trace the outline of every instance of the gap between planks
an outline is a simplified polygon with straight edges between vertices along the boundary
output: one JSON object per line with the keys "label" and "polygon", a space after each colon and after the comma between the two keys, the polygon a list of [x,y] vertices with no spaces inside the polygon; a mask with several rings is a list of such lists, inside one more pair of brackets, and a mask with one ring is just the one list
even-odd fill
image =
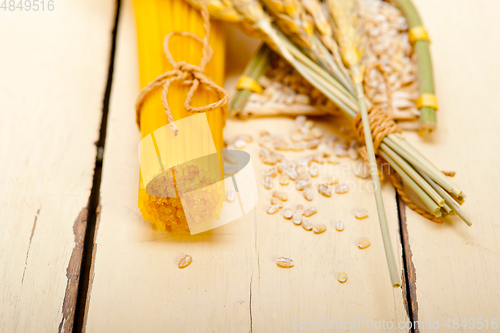
{"label": "gap between planks", "polygon": [[[416,295],[416,273],[412,258],[412,254],[408,238],[407,222],[405,210],[406,206],[396,191],[396,199],[398,211],[399,225],[399,232],[402,249],[403,266],[402,277],[403,284],[402,287],[403,291],[404,303],[409,319],[412,324],[418,321],[418,305]],[[414,333],[420,332],[419,328],[415,329],[413,324],[409,331],[409,332]]]}
{"label": "gap between planks", "polygon": [[[87,301],[91,287],[93,263],[95,258],[95,245],[94,240],[96,233],[96,227],[99,221],[100,206],[99,202],[103,160],[102,159],[105,146],[109,106],[114,66],[116,45],[117,33],[121,4],[121,0],[116,0],[115,18],[112,33],[112,41],[109,59],[109,66],[106,87],[103,100],[101,124],[99,134],[99,138],[96,144],[97,151],[95,165],[92,187],[88,203],[88,210],[87,225],[85,230],[83,250],[81,262],[80,276],[76,286],[78,290],[74,311],[74,322],[73,327],[64,330],[65,333],[71,330],[74,332],[82,332],[84,327],[87,307]],[[61,332],[61,326],[58,331]]]}

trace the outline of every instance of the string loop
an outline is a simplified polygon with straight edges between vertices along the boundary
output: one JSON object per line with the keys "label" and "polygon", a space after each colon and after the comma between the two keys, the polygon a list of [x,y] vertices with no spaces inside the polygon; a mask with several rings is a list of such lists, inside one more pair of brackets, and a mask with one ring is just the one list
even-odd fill
{"label": "string loop", "polygon": [[[190,86],[184,105],[187,111],[195,113],[206,112],[221,107],[225,117],[227,112],[225,106],[228,102],[229,98],[229,93],[206,76],[204,70],[213,55],[213,50],[209,44],[209,15],[208,10],[204,1],[200,0],[201,12],[204,21],[205,35],[203,40],[191,32],[171,32],[165,36],[163,44],[164,51],[168,62],[172,65],[173,69],[159,76],[142,89],[137,99],[136,106],[136,121],[140,128],[140,111],[143,103],[147,95],[159,86],[163,86],[163,90],[161,96],[162,103],[169,123],[175,135],[177,135],[178,131],[167,100],[168,90],[172,83],[178,81],[182,84]],[[169,47],[170,38],[175,35],[190,37],[197,41],[203,45],[203,50],[201,62],[198,66],[182,61],[176,62],[173,57]],[[219,101],[200,107],[194,107],[190,105],[193,95],[199,87],[214,93],[217,97]]]}

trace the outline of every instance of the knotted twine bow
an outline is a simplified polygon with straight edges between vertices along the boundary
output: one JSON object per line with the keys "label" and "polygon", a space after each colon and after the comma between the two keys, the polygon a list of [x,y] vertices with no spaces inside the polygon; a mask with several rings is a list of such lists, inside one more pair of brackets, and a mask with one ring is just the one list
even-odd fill
{"label": "knotted twine bow", "polygon": [[[143,103],[147,95],[156,88],[163,85],[163,89],[161,97],[162,103],[166,113],[168,121],[175,135],[177,135],[178,130],[167,101],[168,89],[173,82],[178,81],[182,84],[191,86],[185,100],[184,105],[187,111],[196,113],[209,111],[216,108],[223,107],[224,119],[226,118],[226,108],[224,108],[229,99],[229,95],[227,91],[222,88],[205,75],[204,71],[205,67],[213,55],[213,50],[209,44],[209,31],[210,27],[209,20],[209,13],[204,1],[200,0],[201,14],[204,21],[205,36],[202,40],[192,32],[171,32],[165,36],[163,46],[165,54],[169,63],[173,66],[173,70],[167,72],[159,76],[142,89],[136,101],[136,122],[140,128],[140,111]],[[199,66],[188,63],[184,61],[176,62],[173,57],[169,49],[169,44],[170,38],[175,35],[191,37],[203,45],[203,52],[201,61]],[[200,86],[206,90],[214,92],[219,100],[216,102],[200,107],[194,107],[190,105],[191,100],[195,92]]]}

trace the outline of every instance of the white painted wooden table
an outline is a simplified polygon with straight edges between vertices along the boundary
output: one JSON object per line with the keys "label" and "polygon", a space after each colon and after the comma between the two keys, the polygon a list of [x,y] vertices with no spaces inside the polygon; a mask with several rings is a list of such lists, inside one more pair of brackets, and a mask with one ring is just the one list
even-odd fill
{"label": "white painted wooden table", "polygon": [[[494,332],[494,318],[500,319],[500,286],[496,280],[500,272],[500,210],[496,200],[500,178],[495,167],[500,164],[496,92],[500,83],[500,40],[496,15],[500,9],[499,1],[415,0],[431,36],[437,89],[440,105],[438,130],[425,140],[409,133],[405,136],[442,169],[457,171],[456,180],[468,195],[464,208],[475,224],[471,229],[458,219],[447,220],[442,226],[428,221],[399,205],[391,184],[382,186],[392,238],[404,284],[401,289],[391,289],[372,194],[359,188],[351,194],[313,201],[320,211],[313,219],[324,222],[330,229],[320,236],[308,233],[277,216],[268,216],[264,211],[271,194],[260,186],[259,205],[248,215],[215,231],[195,236],[166,236],[153,231],[137,209],[138,160],[136,154],[140,135],[135,123],[134,103],[139,87],[134,15],[130,0],[121,1],[113,66],[109,72],[117,5],[111,0],[73,2],[56,1],[54,11],[34,12],[0,11],[0,283],[0,332],[45,332],[82,330],[93,332],[290,332],[298,325],[328,319],[347,325],[359,323],[348,331],[412,331],[398,326],[408,320],[419,321],[418,331]],[[255,136],[262,128],[286,134],[291,123],[290,119],[278,118],[228,122],[225,132],[227,138],[242,132]],[[228,86],[234,85],[234,78],[247,60],[243,55],[254,49],[255,43],[232,31],[228,35]],[[284,255],[294,258],[296,265],[292,270],[277,269],[274,258]],[[326,131],[336,132],[343,124],[324,118],[318,124]],[[180,271],[175,264],[185,252],[194,257],[192,265]],[[377,329],[360,323],[363,318],[374,323],[393,322],[396,329]],[[356,222],[352,216],[356,208],[368,208],[370,218]],[[249,148],[257,175],[264,169],[256,156],[257,147],[254,143]],[[363,251],[356,249],[356,241],[363,236],[372,239],[372,246]],[[346,231],[336,233],[332,223],[339,218],[345,221]],[[335,279],[340,270],[349,273],[348,283],[341,284]],[[105,147],[102,169],[96,143]],[[297,195],[291,202],[304,200]],[[356,179],[347,174],[345,180]],[[111,94],[108,101],[107,84]]]}

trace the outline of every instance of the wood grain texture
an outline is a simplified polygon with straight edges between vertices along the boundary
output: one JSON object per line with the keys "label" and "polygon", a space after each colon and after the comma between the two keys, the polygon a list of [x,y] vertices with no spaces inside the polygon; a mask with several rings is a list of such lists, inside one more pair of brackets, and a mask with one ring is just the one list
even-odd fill
{"label": "wood grain texture", "polygon": [[425,220],[410,210],[406,210],[409,243],[416,276],[416,301],[418,305],[418,316],[425,326],[420,332],[429,332],[429,321],[439,319],[442,331],[448,318],[458,318],[461,324],[464,319],[477,318],[489,319],[490,325],[488,330],[484,324],[482,331],[470,326],[457,328],[463,332],[492,331],[491,320],[500,317],[500,286],[496,278],[500,275],[500,232],[498,194],[500,176],[497,170],[500,160],[498,149],[500,145],[498,107],[498,88],[500,84],[500,37],[497,33],[500,27],[496,15],[500,9],[500,2],[492,0],[482,0],[473,2],[446,0],[442,1],[418,0],[416,4],[430,34],[437,94],[439,102],[438,129],[428,138],[406,135],[409,140],[440,168],[458,172],[454,180],[467,195],[463,210],[475,223],[470,228],[458,218],[447,219],[443,225],[438,225]]}
{"label": "wood grain texture", "polygon": [[[330,174],[349,184],[352,191],[346,194],[333,194],[331,198],[325,198],[315,191],[315,199],[311,202],[305,200],[301,192],[295,190],[292,183],[284,187],[276,184],[273,188],[287,192],[289,199],[283,206],[293,208],[299,203],[306,207],[315,206],[319,211],[309,219],[314,223],[325,223],[328,231],[319,235],[313,234],[283,218],[280,213],[269,215],[264,212],[270,203],[272,192],[263,188],[261,174],[267,168],[258,158],[258,144],[252,144],[248,150],[253,157],[256,175],[260,190],[259,203],[254,211],[255,221],[245,218],[256,225],[253,235],[257,260],[253,275],[251,296],[252,306],[253,328],[255,332],[290,332],[293,322],[304,322],[305,328],[308,321],[321,321],[325,318],[342,322],[364,318],[373,321],[380,320],[393,321],[396,325],[401,321],[407,320],[401,288],[393,289],[391,285],[377,218],[375,201],[369,182],[353,176],[353,170],[363,163],[360,159],[354,162],[347,158],[341,158],[339,165],[321,165],[319,179],[326,180]],[[293,120],[284,118],[270,118],[247,121],[233,121],[228,124],[225,133],[227,140],[240,133],[249,133],[256,139],[261,128],[275,134],[289,135]],[[383,195],[398,266],[402,268],[398,228],[398,220],[394,189],[388,184],[383,185]],[[328,134],[342,135],[337,129],[348,126],[347,122],[330,118],[315,118],[316,123]],[[281,256],[291,257],[295,262],[295,267],[289,270],[277,269],[275,259]],[[362,208],[368,209],[369,215],[368,219],[358,220],[354,217],[355,211]],[[371,246],[364,250],[358,249],[357,244],[364,236],[371,241]],[[348,283],[340,284],[336,279],[341,271],[348,273]],[[341,232],[335,231],[335,222],[342,219],[346,229]],[[289,153],[285,155],[292,160],[298,160],[304,153]],[[372,332],[374,327],[359,326],[355,331]]]}
{"label": "wood grain texture", "polygon": [[[137,151],[140,135],[134,120],[134,104],[139,88],[134,18],[130,1],[125,0],[121,12],[106,148],[104,159],[99,228],[96,232],[96,248],[91,291],[89,298],[86,325],[86,332],[116,331],[123,332],[145,331],[152,332],[289,332],[294,318],[300,321],[321,321],[325,318],[346,321],[357,319],[407,321],[401,289],[391,287],[377,219],[373,194],[366,189],[367,181],[358,182],[354,176],[341,174],[345,168],[352,173],[352,167],[361,163],[342,159],[343,163],[331,170],[347,181],[352,181],[353,193],[322,199],[316,191],[314,205],[320,210],[311,220],[325,223],[329,229],[323,234],[316,235],[292,224],[279,214],[270,216],[265,213],[271,194],[263,188],[260,177],[263,167],[256,154],[258,148],[255,142],[246,149],[252,154],[260,194],[259,203],[252,212],[240,219],[210,232],[194,236],[164,234],[153,231],[148,222],[144,222],[137,207],[137,186],[139,169]],[[228,121],[224,136],[229,139],[238,133],[248,133],[256,138],[259,129],[267,129],[275,133],[287,134],[292,121],[283,117],[242,122]],[[401,268],[401,247],[399,241],[397,211],[394,191],[388,183],[383,189],[397,260]],[[293,269],[281,269],[275,265],[277,256],[291,256],[295,262]],[[177,268],[177,262],[186,253],[194,258],[190,266],[181,270]],[[304,198],[289,186],[290,202],[307,204]],[[353,215],[358,208],[367,208],[371,216],[364,220],[356,220]],[[367,236],[373,243],[367,250],[358,250],[356,241]],[[342,233],[335,231],[333,221],[343,219],[347,228]],[[346,271],[350,277],[347,283],[341,284],[335,279],[340,271]],[[327,131],[340,124],[327,124],[325,119],[319,119],[319,124]],[[372,329],[358,328],[359,332],[368,332]]]}
{"label": "wood grain texture", "polygon": [[83,240],[87,215],[87,204],[91,190],[96,151],[95,142],[98,137],[101,119],[102,103],[108,70],[114,9],[114,1],[91,0],[75,2],[56,2],[54,11],[21,12],[17,7],[15,11],[0,10],[0,74],[0,170],[0,332],[42,332],[71,331],[80,269]]}

